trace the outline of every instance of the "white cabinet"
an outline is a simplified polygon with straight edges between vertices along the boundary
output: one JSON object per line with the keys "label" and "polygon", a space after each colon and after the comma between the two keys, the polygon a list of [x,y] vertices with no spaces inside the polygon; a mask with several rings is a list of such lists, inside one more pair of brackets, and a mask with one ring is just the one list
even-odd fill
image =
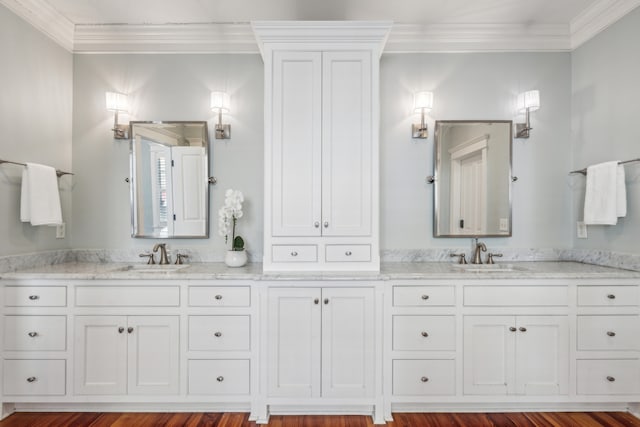
{"label": "white cabinet", "polygon": [[175,316],[76,316],[75,321],[75,394],[117,395],[122,394],[177,394],[179,389],[179,318]]}
{"label": "white cabinet", "polygon": [[464,316],[464,394],[497,395],[517,394],[522,395],[543,395],[568,394],[569,363],[569,345],[568,320],[566,316]]}
{"label": "white cabinet", "polygon": [[379,58],[389,25],[382,23],[357,24],[353,23],[298,23],[293,29],[282,23],[254,23],[254,30],[259,41],[265,64],[265,231],[264,270],[379,270],[378,217],[379,204],[378,187],[378,150]]}
{"label": "white cabinet", "polygon": [[347,397],[372,397],[374,390],[374,290],[369,288],[270,288],[268,296],[268,394],[272,397],[342,398]]}

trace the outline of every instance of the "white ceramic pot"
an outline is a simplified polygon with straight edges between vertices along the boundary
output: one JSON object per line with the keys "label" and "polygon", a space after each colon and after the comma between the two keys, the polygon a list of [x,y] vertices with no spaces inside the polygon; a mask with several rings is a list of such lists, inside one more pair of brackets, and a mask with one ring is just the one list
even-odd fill
{"label": "white ceramic pot", "polygon": [[225,257],[225,264],[230,267],[240,267],[244,266],[247,262],[247,254],[244,249],[240,251],[227,250]]}

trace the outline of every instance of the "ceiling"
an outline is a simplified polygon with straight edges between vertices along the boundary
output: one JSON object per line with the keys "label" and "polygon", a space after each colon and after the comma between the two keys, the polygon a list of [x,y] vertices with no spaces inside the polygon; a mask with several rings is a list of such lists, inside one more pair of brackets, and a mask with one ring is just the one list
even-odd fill
{"label": "ceiling", "polygon": [[578,46],[640,5],[640,0],[0,0],[0,2],[70,51],[81,53],[100,52],[234,52],[253,53],[258,51],[249,23],[255,20],[388,20],[394,23],[385,52],[441,51],[568,51]]}

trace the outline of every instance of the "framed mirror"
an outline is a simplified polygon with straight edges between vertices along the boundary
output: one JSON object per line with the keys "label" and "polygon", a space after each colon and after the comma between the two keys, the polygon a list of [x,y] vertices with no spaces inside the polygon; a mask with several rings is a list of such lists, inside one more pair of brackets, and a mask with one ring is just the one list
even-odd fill
{"label": "framed mirror", "polygon": [[512,145],[512,121],[455,121],[436,121],[435,129],[434,161],[435,165],[434,180],[434,237],[508,237],[512,235],[511,191],[512,177],[511,173]]}
{"label": "framed mirror", "polygon": [[144,122],[136,121],[130,123],[131,129],[130,163],[131,175],[132,236],[151,238],[208,238],[209,197],[208,184],[209,170],[208,150],[209,140],[206,121],[160,122]]}

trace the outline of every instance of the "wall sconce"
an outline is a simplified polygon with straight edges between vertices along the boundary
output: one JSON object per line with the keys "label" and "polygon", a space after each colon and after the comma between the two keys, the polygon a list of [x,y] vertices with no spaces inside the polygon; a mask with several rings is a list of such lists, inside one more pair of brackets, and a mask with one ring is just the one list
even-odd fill
{"label": "wall sconce", "polygon": [[115,112],[113,130],[114,134],[113,139],[128,139],[128,135],[129,125],[118,124],[118,112],[128,112],[128,98],[125,94],[113,92],[106,92],[106,110]]}
{"label": "wall sconce", "polygon": [[425,139],[428,137],[428,128],[425,119],[425,113],[431,111],[433,106],[433,93],[428,91],[422,91],[414,94],[414,113],[421,113],[421,124],[412,124],[412,138]]}
{"label": "wall sconce", "polygon": [[222,124],[222,112],[228,113],[230,110],[230,97],[228,93],[216,91],[217,92],[211,92],[211,110],[218,113],[218,122],[215,126],[215,139],[230,139],[230,124]]}
{"label": "wall sconce", "polygon": [[515,138],[529,138],[532,127],[530,125],[530,112],[538,110],[540,107],[540,98],[538,89],[520,93],[517,98],[517,110],[519,114],[525,114],[526,116],[525,123],[516,123],[516,127]]}

